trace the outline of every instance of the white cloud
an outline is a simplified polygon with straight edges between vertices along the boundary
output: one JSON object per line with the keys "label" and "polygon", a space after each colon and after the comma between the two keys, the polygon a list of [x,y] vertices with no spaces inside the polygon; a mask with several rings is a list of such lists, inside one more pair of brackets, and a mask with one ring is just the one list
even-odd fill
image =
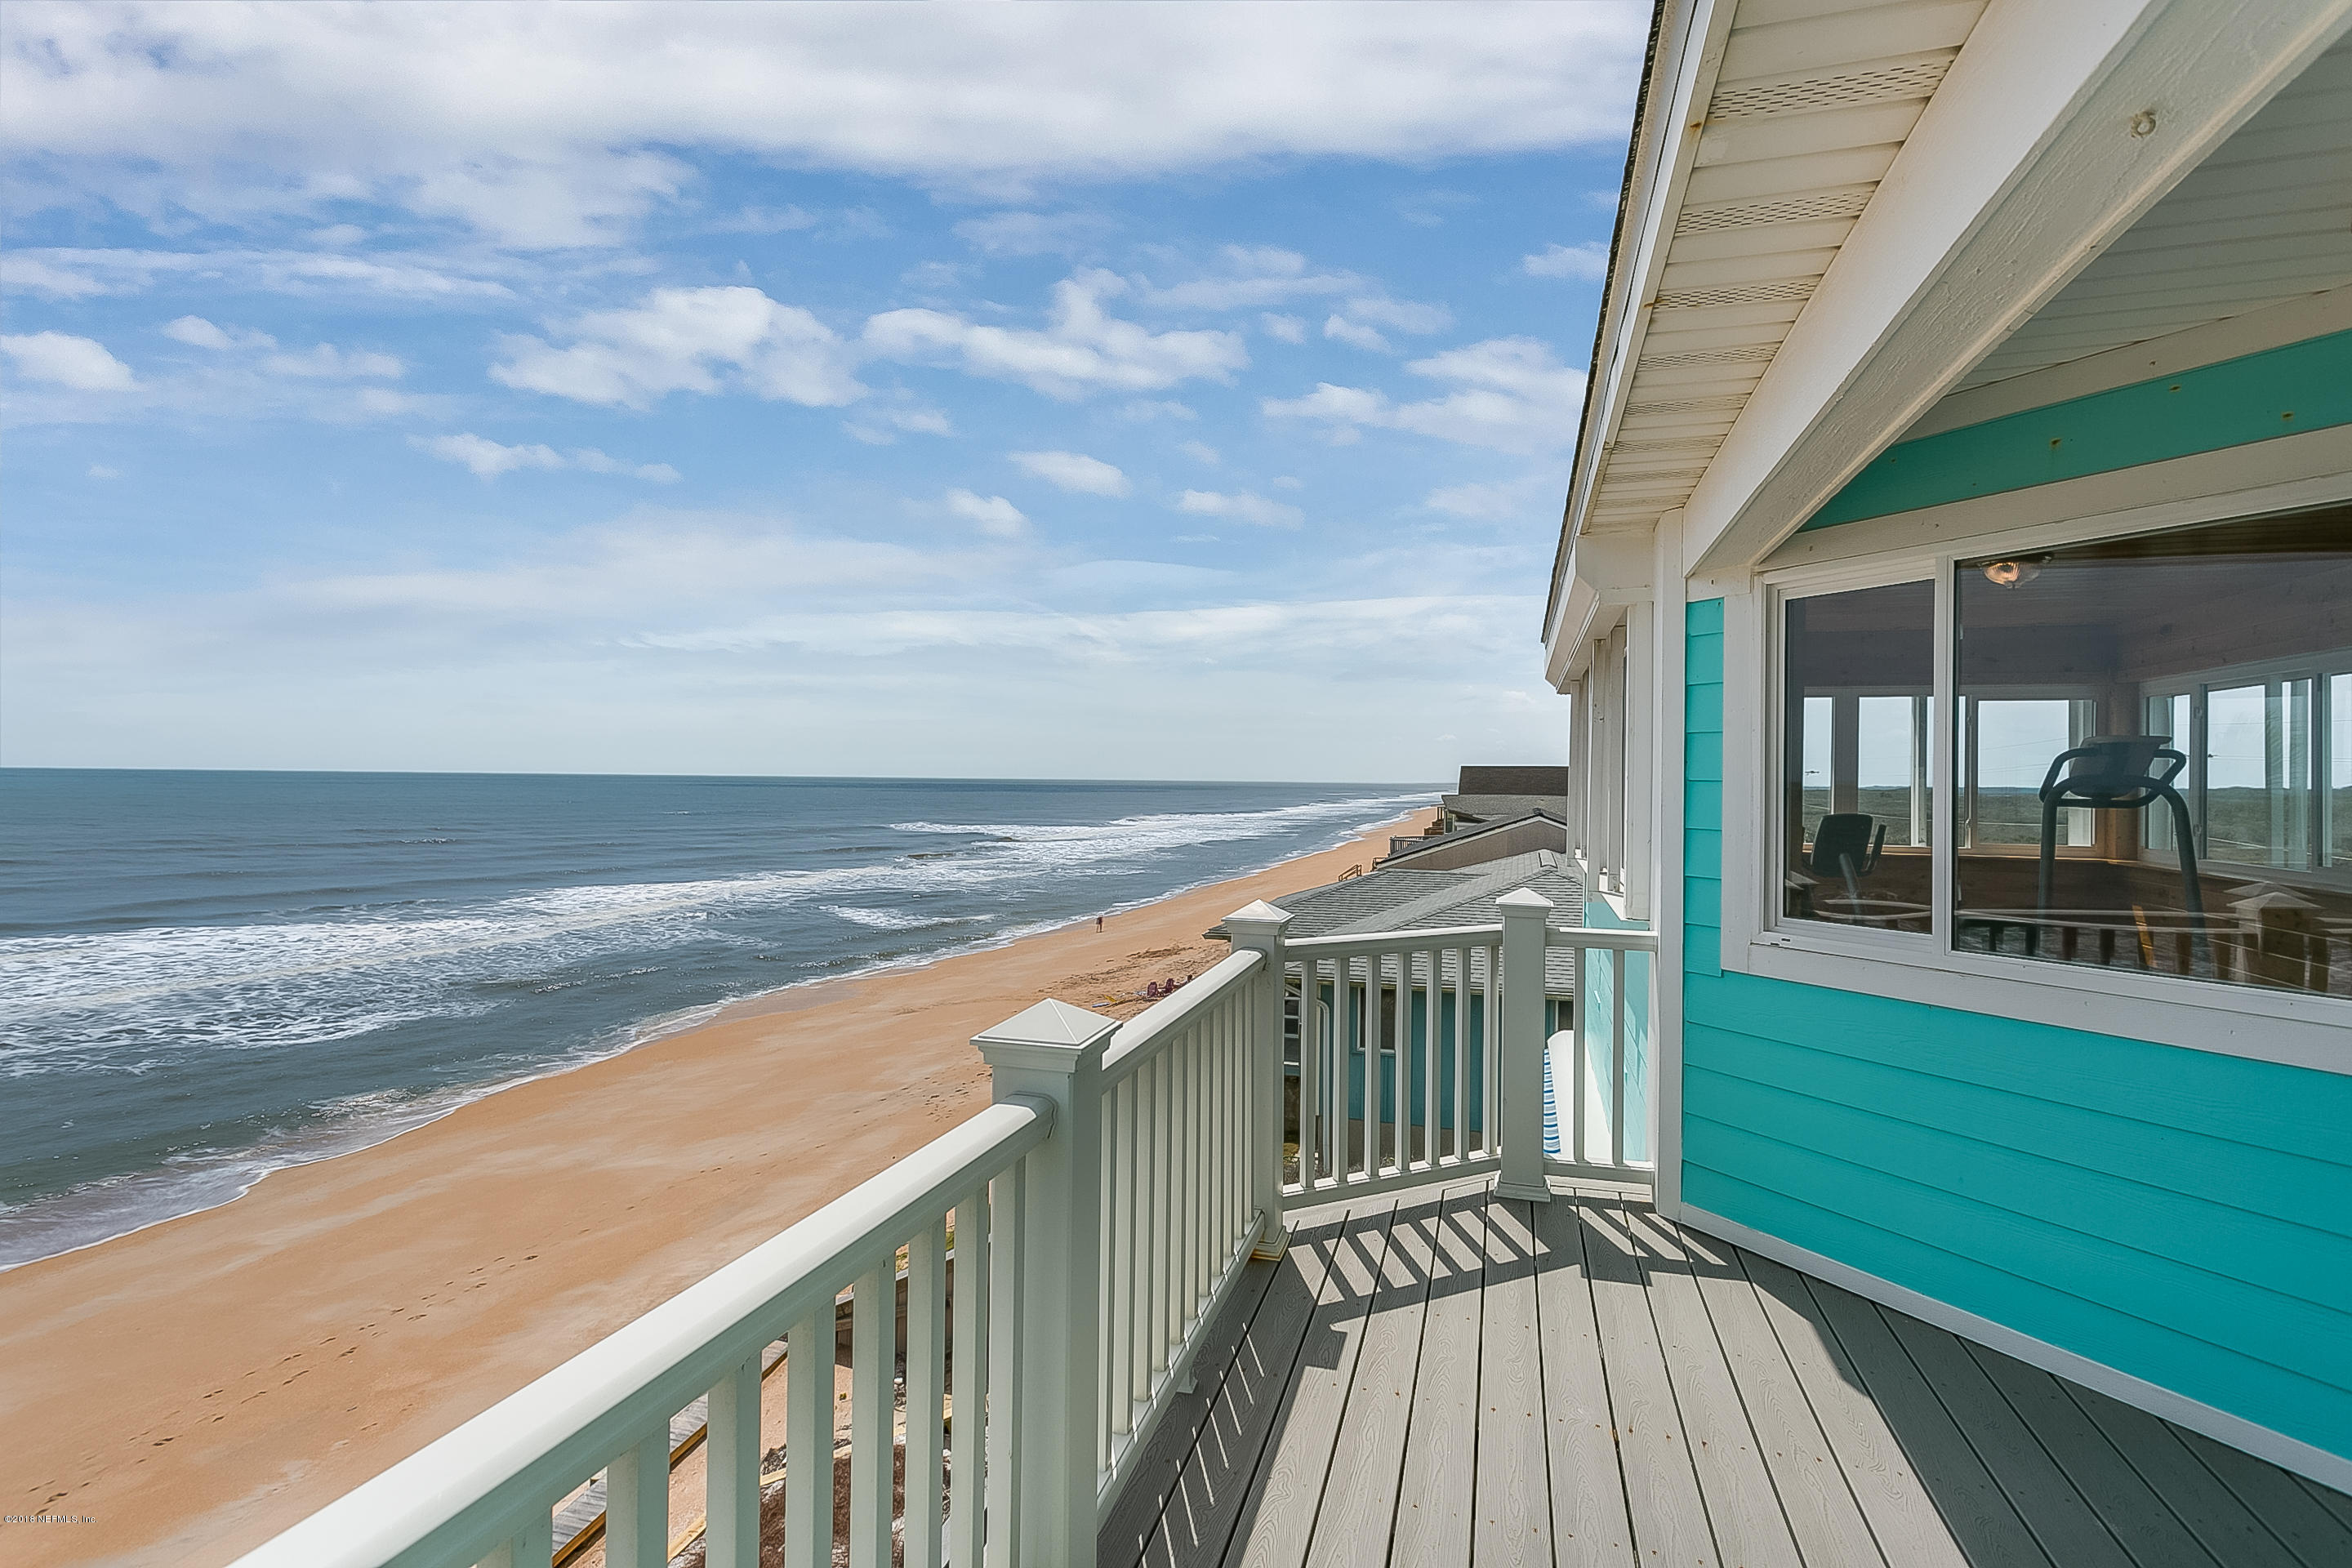
{"label": "white cloud", "polygon": [[411,446],[444,460],[462,464],[487,482],[506,473],[524,469],[553,470],[570,468],[595,473],[621,475],[659,483],[676,482],[681,475],[668,464],[635,465],[614,458],[596,448],[574,448],[563,453],[543,444],[505,446],[469,432],[433,437],[410,437]]}
{"label": "white cloud", "polygon": [[983,534],[997,538],[1015,538],[1026,531],[1029,520],[1008,499],[999,496],[983,498],[967,489],[950,489],[944,499],[950,513],[976,524]]}
{"label": "white cloud", "polygon": [[374,352],[341,350],[331,344],[321,343],[304,353],[274,354],[264,360],[264,368],[278,374],[322,379],[400,378],[405,368],[397,357]]}
{"label": "white cloud", "polygon": [[415,395],[380,387],[362,387],[354,394],[354,405],[363,416],[373,417],[390,416],[424,412],[440,405],[447,400]]}
{"label": "white cloud", "polygon": [[1066,491],[1121,498],[1130,493],[1131,486],[1123,471],[1112,464],[1076,452],[1054,450],[1009,453],[1011,460],[1026,471]]}
{"label": "white cloud", "polygon": [[867,406],[855,418],[845,422],[843,428],[856,439],[876,446],[893,444],[900,433],[952,437],[957,433],[948,415],[938,409],[920,405]]}
{"label": "white cloud", "polygon": [[1138,298],[1150,307],[1168,310],[1221,311],[1277,304],[1303,298],[1341,294],[1365,288],[1365,280],[1352,273],[1309,272],[1307,257],[1297,252],[1273,247],[1255,247],[1227,245],[1218,254],[1222,269],[1194,279],[1164,287],[1139,279]]}
{"label": "white cloud", "polygon": [[1322,329],[1322,335],[1327,339],[1339,341],[1359,348],[1375,352],[1387,353],[1390,346],[1386,339],[1375,329],[1355,323],[1335,314],[1328,318]]}
{"label": "white cloud", "polygon": [[1558,363],[1548,346],[1527,337],[1489,340],[1410,363],[1409,371],[1453,386],[1444,396],[1399,405],[1379,391],[1322,384],[1302,398],[1265,400],[1260,406],[1266,416],[1320,420],[1343,443],[1363,426],[1397,429],[1463,444],[1510,451],[1533,452],[1553,448],[1571,441],[1580,408],[1585,375]]}
{"label": "white cloud", "polygon": [[1563,482],[1551,474],[1538,474],[1515,480],[1466,483],[1433,489],[1423,501],[1430,509],[1469,519],[1497,521],[1528,520],[1540,507],[1557,510],[1564,491]]}
{"label": "white cloud", "polygon": [[588,313],[565,325],[561,334],[574,340],[562,349],[530,335],[505,339],[505,358],[490,366],[489,376],[502,384],[599,405],[645,408],[673,390],[709,394],[737,390],[811,406],[836,406],[855,401],[866,391],[850,374],[846,352],[834,332],[805,310],[779,303],[754,287],[657,288],[636,307]]}
{"label": "white cloud", "polygon": [[1594,240],[1570,247],[1555,243],[1548,245],[1544,251],[1522,258],[1522,268],[1528,275],[1597,282],[1605,279],[1609,260],[1608,242]]}
{"label": "white cloud", "polygon": [[29,290],[61,299],[77,299],[108,292],[108,285],[85,273],[71,270],[20,252],[0,256],[0,287],[12,291]]}
{"label": "white cloud", "polygon": [[[463,264],[446,258],[392,254],[365,258],[331,252],[240,249],[190,252],[110,248],[52,247],[0,256],[0,282],[72,296],[136,292],[152,286],[159,278],[186,278],[208,286],[302,295],[361,293],[446,304],[509,300],[515,291],[497,278],[466,275],[464,265],[486,269],[481,258]],[[6,77],[5,62],[0,64],[0,80]]]}
{"label": "white cloud", "polygon": [[1188,405],[1181,402],[1170,400],[1139,400],[1129,401],[1118,413],[1121,419],[1137,423],[1150,423],[1163,417],[1186,421],[1198,421],[1198,414]]}
{"label": "white cloud", "polygon": [[1188,513],[1231,518],[1260,527],[1296,528],[1303,524],[1305,513],[1297,507],[1270,500],[1247,491],[1231,494],[1187,489],[1177,501],[1178,510]]}
{"label": "white cloud", "polygon": [[795,205],[789,204],[781,209],[747,205],[727,217],[716,220],[708,226],[713,232],[764,235],[803,230],[815,226],[823,219]]}
{"label": "white cloud", "polygon": [[1307,324],[1303,319],[1292,315],[1271,313],[1265,313],[1260,316],[1261,326],[1268,335],[1286,343],[1298,344],[1305,342]]}
{"label": "white cloud", "polygon": [[112,480],[121,477],[121,470],[109,466],[93,464],[87,469],[88,477],[101,480]]}
{"label": "white cloud", "polygon": [[1125,281],[1108,272],[1089,269],[1055,285],[1049,326],[1042,331],[977,324],[960,315],[923,309],[898,310],[876,315],[866,322],[863,342],[877,355],[917,363],[949,363],[976,375],[1015,381],[1053,397],[1073,399],[1098,390],[1155,391],[1194,377],[1224,380],[1249,361],[1238,333],[1184,330],[1153,334],[1142,326],[1108,315],[1101,300],[1124,291]]}
{"label": "white cloud", "polygon": [[1221,455],[1215,447],[1199,440],[1187,440],[1180,444],[1179,449],[1197,461],[1213,466],[1221,464]]}
{"label": "white cloud", "polygon": [[1443,331],[1453,324],[1453,315],[1445,307],[1380,297],[1349,299],[1345,312],[1358,321],[1374,322],[1411,333],[1426,334]]}
{"label": "white cloud", "polygon": [[106,166],[117,184],[168,208],[235,202],[208,174],[241,164],[275,173],[268,195],[285,208],[375,196],[466,221],[514,244],[570,245],[613,238],[633,217],[678,196],[691,174],[660,148],[693,148],[970,187],[1060,178],[1133,178],[1293,155],[1412,161],[1620,142],[1643,50],[1647,16],[1638,5],[1489,5],[1467,26],[1453,7],[1193,6],[939,9],[913,28],[896,8],[607,5],[560,13],[437,4],[371,8],[39,5],[12,6],[13,46],[0,62],[0,133],[26,155]]}
{"label": "white cloud", "polygon": [[354,245],[368,237],[368,231],[357,225],[342,223],[324,226],[310,232],[308,237],[313,243],[331,247],[346,247]]}
{"label": "white cloud", "polygon": [[[239,340],[222,328],[205,319],[192,314],[171,321],[162,330],[164,335],[185,344],[215,351],[225,351],[236,346]],[[255,346],[275,347],[275,341],[262,334],[263,341]]]}
{"label": "white cloud", "polygon": [[1029,256],[1084,251],[1100,240],[1115,227],[1108,216],[1098,213],[1074,211],[1046,214],[1030,211],[1008,211],[958,222],[952,231],[980,252],[998,256]]}
{"label": "white cloud", "polygon": [[111,392],[134,390],[138,384],[130,368],[93,339],[48,331],[32,334],[0,336],[0,350],[13,361],[19,374],[26,379],[83,391]]}

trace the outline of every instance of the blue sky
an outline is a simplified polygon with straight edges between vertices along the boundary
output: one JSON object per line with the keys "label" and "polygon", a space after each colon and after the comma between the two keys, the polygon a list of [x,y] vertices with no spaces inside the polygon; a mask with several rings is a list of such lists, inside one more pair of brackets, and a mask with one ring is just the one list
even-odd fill
{"label": "blue sky", "polygon": [[1567,706],[1540,683],[1538,619],[1580,402],[1646,17],[1636,5],[1179,6],[138,6],[13,5],[1,16],[5,412],[0,760],[11,764],[1347,779],[1438,778],[1461,762],[1559,758]]}

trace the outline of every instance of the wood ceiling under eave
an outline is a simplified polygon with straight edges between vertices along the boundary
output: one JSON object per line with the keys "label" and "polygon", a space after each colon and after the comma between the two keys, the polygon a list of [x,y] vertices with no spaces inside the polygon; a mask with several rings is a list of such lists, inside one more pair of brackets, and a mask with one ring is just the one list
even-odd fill
{"label": "wood ceiling under eave", "polygon": [[1667,249],[1619,421],[1607,444],[1582,523],[1588,532],[1645,527],[1688,498],[1985,7],[1985,0],[1900,0],[1894,4],[1831,0],[1742,0],[1733,20]]}

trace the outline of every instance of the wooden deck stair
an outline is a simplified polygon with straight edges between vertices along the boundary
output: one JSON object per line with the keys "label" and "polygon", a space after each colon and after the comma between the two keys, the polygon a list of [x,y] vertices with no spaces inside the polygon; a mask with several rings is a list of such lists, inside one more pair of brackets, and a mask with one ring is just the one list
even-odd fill
{"label": "wooden deck stair", "polygon": [[1100,1568],[1330,1565],[1549,1564],[1728,1568],[2326,1568],[2352,1563],[2352,1499],[1783,1266],[1663,1220],[1638,1195],[1589,1187],[1540,1205],[1495,1199],[1484,1183],[1297,1213],[1288,1256],[1244,1279],[1196,1362],[1197,1390],[1171,1411],[1099,1536]]}

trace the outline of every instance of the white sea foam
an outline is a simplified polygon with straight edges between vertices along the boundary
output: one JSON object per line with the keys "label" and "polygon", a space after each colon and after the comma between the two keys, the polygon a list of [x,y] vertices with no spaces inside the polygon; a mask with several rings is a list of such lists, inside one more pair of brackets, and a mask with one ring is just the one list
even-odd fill
{"label": "white sea foam", "polygon": [[[866,969],[923,962],[947,949],[993,945],[1057,923],[996,921],[936,907],[955,895],[1130,871],[1189,846],[1263,838],[1342,840],[1370,814],[1387,815],[1428,800],[1421,795],[1366,796],[1255,812],[1155,814],[1079,825],[901,823],[894,831],[935,839],[942,851],[811,871],[770,871],[738,878],[552,889],[466,904],[416,905],[337,919],[152,927],[100,933],[0,939],[0,1078],[58,1072],[142,1073],[215,1052],[331,1046],[414,1021],[488,1016],[506,994],[647,972],[664,948],[716,941],[742,944],[795,906],[881,933],[936,931],[950,939],[877,959]],[[314,1107],[254,1148],[173,1158],[163,1166],[0,1210],[0,1268],[234,1199],[267,1173],[377,1142],[513,1082],[579,1065],[704,1019],[724,1004],[712,1003],[606,1032],[597,1039],[485,1061],[481,1081],[425,1093],[358,1094]]]}

